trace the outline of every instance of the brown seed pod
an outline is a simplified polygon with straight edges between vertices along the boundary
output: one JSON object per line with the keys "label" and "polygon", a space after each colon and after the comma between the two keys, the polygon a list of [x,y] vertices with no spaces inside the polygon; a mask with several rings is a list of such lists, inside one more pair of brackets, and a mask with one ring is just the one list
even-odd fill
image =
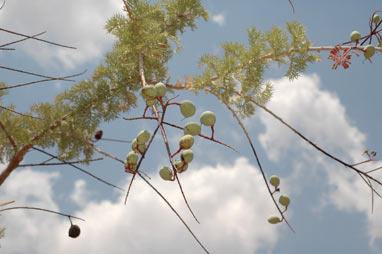
{"label": "brown seed pod", "polygon": [[100,140],[102,138],[103,132],[102,130],[97,130],[94,137],[95,137],[96,140]]}
{"label": "brown seed pod", "polygon": [[80,234],[81,231],[79,226],[78,225],[74,225],[72,224],[69,230],[69,234],[68,232],[69,237],[73,238],[77,238]]}

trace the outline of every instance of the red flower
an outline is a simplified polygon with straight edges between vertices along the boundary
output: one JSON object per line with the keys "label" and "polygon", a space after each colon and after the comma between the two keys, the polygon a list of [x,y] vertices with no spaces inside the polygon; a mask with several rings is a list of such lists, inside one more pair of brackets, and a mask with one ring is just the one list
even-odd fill
{"label": "red flower", "polygon": [[347,54],[351,51],[351,47],[344,49],[341,55],[341,49],[339,46],[335,46],[330,52],[328,59],[330,59],[334,61],[333,66],[332,64],[332,69],[338,69],[336,68],[340,65],[342,65],[344,69],[345,69],[349,68],[349,64],[351,64],[350,59],[352,55],[350,53],[349,55]]}

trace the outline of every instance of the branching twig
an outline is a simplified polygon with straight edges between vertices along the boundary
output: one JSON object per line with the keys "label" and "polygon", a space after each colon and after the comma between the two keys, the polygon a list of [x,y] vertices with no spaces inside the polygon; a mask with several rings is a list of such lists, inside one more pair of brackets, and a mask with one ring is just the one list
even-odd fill
{"label": "branching twig", "polygon": [[136,173],[154,190],[170,208],[182,222],[189,232],[198,243],[203,249],[206,253],[210,253],[209,252],[200,241],[193,232],[187,224],[175,209],[168,201],[153,185],[139,172]]}
{"label": "branching twig", "polygon": [[113,184],[108,182],[101,178],[96,176],[89,172],[77,166],[72,164],[71,162],[66,162],[68,161],[63,160],[58,157],[43,150],[39,149],[35,147],[32,147],[32,149],[33,149],[40,152],[45,154],[62,162],[67,164],[67,165],[71,166],[84,173],[101,182],[105,184],[113,187],[122,191],[124,191],[125,190]]}
{"label": "branching twig", "polygon": [[0,48],[1,48],[14,44],[27,40],[33,38],[35,38],[41,35],[46,33],[46,31],[45,31],[43,32],[42,32],[38,34],[34,35],[30,37],[25,38],[18,40],[8,43],[1,45],[0,44]]}
{"label": "branching twig", "polygon": [[29,82],[11,86],[1,87],[0,86],[0,90],[4,90],[9,89],[20,87],[34,84],[39,83],[50,81],[58,80],[74,82],[76,81],[68,79],[74,77],[79,76],[85,73],[88,70],[84,70],[83,72],[67,76],[61,77],[51,77],[38,74],[24,71],[23,70],[19,70],[4,66],[0,66],[0,68],[1,68],[13,71],[40,77],[43,77],[47,79]]}
{"label": "branching twig", "polygon": [[68,46],[61,44],[56,43],[41,39],[37,38],[33,37],[35,36],[30,36],[23,34],[12,31],[2,28],[0,28],[0,31],[2,31],[12,34],[24,37],[31,39],[37,40],[43,42],[57,46],[66,48],[75,49],[77,48],[70,46]]}
{"label": "branching twig", "polygon": [[[170,203],[154,186],[143,176],[139,170],[137,170],[136,173],[138,175],[157,193],[177,216],[181,221],[193,237],[205,251],[206,253],[210,253],[207,250],[200,241],[195,235],[187,224],[175,209]],[[88,141],[96,151],[106,156],[123,164],[124,164],[124,161],[114,156],[103,151],[97,147],[89,141]],[[135,176],[134,174],[133,178]],[[132,182],[131,180],[130,184]]]}
{"label": "branching twig", "polygon": [[[264,181],[266,185],[268,191],[274,203],[274,204],[282,217],[282,219],[288,226],[291,230],[292,232],[296,232],[294,230],[285,217],[274,197],[269,185],[263,169],[261,165],[260,161],[253,144],[248,133],[241,120],[238,116],[236,112],[226,103],[224,103],[226,106],[228,110],[230,110],[233,115],[233,116],[237,121],[244,133],[251,147],[253,153],[255,157]],[[204,89],[205,91],[210,93],[214,95],[215,97],[219,98],[217,94],[216,94],[212,91],[208,89]]]}
{"label": "branching twig", "polygon": [[[153,105],[152,108],[157,119],[158,123],[158,125],[160,128],[163,140],[165,144],[169,159],[173,169],[175,178],[176,178],[179,185],[182,185],[177,177],[177,173],[176,168],[172,159],[172,158],[168,141],[166,133],[163,127],[162,123],[164,119],[165,111],[166,107],[163,108],[162,117],[160,117],[159,113],[155,105]],[[142,87],[146,87],[146,83],[144,73],[143,61],[143,57],[142,53],[139,53],[139,71],[141,79],[142,85]],[[182,188],[180,188],[184,200],[188,208],[195,220],[199,223],[199,222],[197,218],[191,208],[184,193]]]}

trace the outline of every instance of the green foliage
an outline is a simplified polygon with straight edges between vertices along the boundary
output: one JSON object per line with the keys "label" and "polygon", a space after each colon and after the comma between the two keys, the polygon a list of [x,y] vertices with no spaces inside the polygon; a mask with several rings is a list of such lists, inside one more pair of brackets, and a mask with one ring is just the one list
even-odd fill
{"label": "green foliage", "polygon": [[[125,15],[117,14],[108,20],[105,29],[116,37],[112,50],[106,54],[104,63],[98,66],[91,77],[78,83],[57,96],[54,104],[42,103],[33,105],[29,112],[23,113],[31,117],[14,114],[8,110],[0,109],[0,120],[19,148],[30,143],[44,148],[57,147],[61,159],[72,159],[84,154],[86,159],[91,159],[94,150],[84,141],[91,139],[101,122],[116,120],[121,114],[137,106],[137,96],[140,92],[141,84],[139,65],[139,55],[143,56],[143,66],[147,82],[151,84],[168,79],[167,63],[179,48],[179,36],[188,28],[195,29],[197,18],[208,19],[208,14],[199,0],[164,0],[151,4],[146,0],[127,0],[128,9]],[[310,42],[307,38],[303,26],[295,22],[288,22],[287,32],[275,26],[269,31],[263,33],[253,28],[248,29],[248,45],[228,41],[222,45],[223,55],[219,56],[207,54],[200,59],[200,66],[204,66],[203,73],[193,79],[191,89],[196,92],[209,88],[222,102],[230,105],[240,112],[242,118],[254,115],[255,107],[251,100],[264,104],[272,97],[272,85],[263,81],[264,73],[271,61],[283,64],[289,64],[289,69],[286,75],[292,79],[306,68],[307,63],[317,60],[317,57],[308,53]],[[8,161],[14,153],[14,148],[4,131],[0,131],[0,159]],[[8,109],[15,110],[15,105],[5,105]],[[0,90],[0,99],[5,94],[4,90]]]}
{"label": "green foliage", "polygon": [[289,68],[286,74],[289,79],[293,79],[297,77],[299,73],[305,70],[308,63],[319,60],[318,56],[308,53],[310,42],[306,35],[304,28],[301,24],[294,21],[287,23],[287,32],[274,25],[271,30],[262,33],[254,28],[248,29],[248,46],[238,43],[227,42],[221,45],[222,51],[222,56],[207,54],[202,56],[200,60],[200,67],[204,67],[204,71],[202,75],[194,77],[192,88],[195,92],[206,89],[217,95],[222,102],[231,106],[240,112],[241,117],[248,117],[254,114],[255,106],[251,101],[254,100],[261,104],[265,104],[271,97],[272,93],[272,85],[263,81],[264,72],[269,66],[269,62],[276,62],[280,64],[288,64]]}

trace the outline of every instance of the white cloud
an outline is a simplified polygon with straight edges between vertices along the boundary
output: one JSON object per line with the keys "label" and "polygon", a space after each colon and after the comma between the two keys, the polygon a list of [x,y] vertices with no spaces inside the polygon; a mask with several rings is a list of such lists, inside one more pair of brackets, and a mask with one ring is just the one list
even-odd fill
{"label": "white cloud", "polygon": [[212,21],[220,26],[226,25],[225,24],[225,15],[221,13],[219,14],[213,15],[212,17]]}
{"label": "white cloud", "polygon": [[[265,126],[265,130],[259,137],[261,143],[271,160],[276,161],[292,160],[291,164],[295,168],[288,179],[290,183],[299,183],[292,186],[294,192],[299,193],[303,187],[308,188],[310,181],[316,181],[315,176],[319,170],[327,173],[327,183],[322,183],[323,190],[321,196],[322,201],[317,212],[329,204],[333,205],[338,209],[345,212],[361,212],[368,220],[368,233],[371,245],[378,238],[382,238],[382,223],[380,219],[382,214],[382,203],[379,198],[375,198],[374,214],[371,214],[371,193],[365,182],[353,171],[329,159],[313,148],[294,133],[269,115],[263,111],[259,111],[259,118]],[[292,126],[323,148],[350,163],[359,162],[367,158],[361,156],[365,146],[365,136],[347,117],[345,108],[336,95],[320,88],[320,81],[317,75],[308,76],[304,75],[291,84],[286,78],[271,81],[275,88],[274,96],[267,106],[271,110]],[[371,163],[358,167],[367,170],[377,167],[377,163]],[[376,172],[373,176],[378,179],[382,179],[382,172]]]}
{"label": "white cloud", "polygon": [[90,194],[86,189],[86,182],[83,180],[77,180],[74,185],[74,190],[70,196],[70,199],[77,205],[81,207],[85,206],[87,201],[89,200],[89,196]]}
{"label": "white cloud", "polygon": [[[26,53],[35,59],[44,66],[48,66],[52,64],[69,68],[75,68],[77,65],[101,56],[107,47],[110,47],[113,40],[112,36],[107,34],[104,28],[107,19],[118,12],[121,13],[122,5],[122,1],[93,1],[89,0],[79,1],[72,0],[62,1],[46,1],[42,0],[28,1],[15,0],[13,1],[7,1],[1,12],[0,19],[3,28],[30,35],[44,31],[48,32],[39,38],[40,38],[75,47],[77,50],[62,48],[30,40],[21,44]],[[19,39],[20,37],[11,36],[1,31],[3,41],[13,38]]]}
{"label": "white cloud", "polygon": [[[3,212],[1,224],[7,227],[7,234],[2,243],[2,253],[11,253],[17,250],[21,251],[26,250],[30,253],[51,253],[52,249],[57,253],[150,253],[154,252],[179,253],[202,253],[201,249],[173,213],[151,188],[138,178],[132,188],[127,205],[123,205],[124,193],[121,194],[117,202],[113,202],[106,200],[98,202],[88,200],[85,206],[76,212],[77,216],[85,218],[87,222],[73,221],[81,227],[81,236],[77,239],[67,238],[67,231],[70,225],[68,219],[36,212],[40,216],[32,217],[31,212],[25,211]],[[270,251],[277,241],[281,232],[286,229],[285,225],[269,225],[266,219],[275,209],[266,190],[261,176],[257,169],[250,165],[246,159],[240,158],[232,165],[218,165],[214,167],[205,166],[197,170],[190,170],[180,176],[182,184],[189,201],[200,221],[200,225],[193,220],[184,203],[176,182],[162,182],[157,175],[151,181],[176,208],[198,237],[212,253],[231,252],[254,252],[259,249],[265,249]],[[30,172],[29,178],[31,182],[37,179],[45,179],[44,185],[52,189],[52,176],[48,174]],[[42,200],[51,200],[53,193],[40,191],[37,186],[29,186],[28,193],[40,193],[36,197]],[[9,181],[23,193],[23,181]],[[1,196],[6,198],[10,191],[7,184],[1,191]],[[13,180],[24,175],[24,171],[14,172]],[[18,199],[23,197],[12,197]]]}
{"label": "white cloud", "polygon": [[[338,97],[328,91],[321,90],[318,75],[307,76],[303,75],[299,79],[292,83],[286,78],[279,80],[271,80],[276,90],[272,98],[267,107],[283,118],[287,122],[313,141],[320,144],[331,152],[339,149],[344,155],[344,150],[347,156],[355,156],[360,154],[363,150],[362,146],[365,140],[365,135],[358,130],[351,122],[346,115],[346,111],[344,107],[340,102]],[[299,149],[301,146],[290,146],[291,143],[296,141],[301,144],[306,144],[291,131],[268,114],[260,110],[260,118],[266,127],[266,131],[259,136],[260,141],[262,145],[268,152],[269,158],[274,161],[279,161],[281,151],[290,151],[290,149]]]}

